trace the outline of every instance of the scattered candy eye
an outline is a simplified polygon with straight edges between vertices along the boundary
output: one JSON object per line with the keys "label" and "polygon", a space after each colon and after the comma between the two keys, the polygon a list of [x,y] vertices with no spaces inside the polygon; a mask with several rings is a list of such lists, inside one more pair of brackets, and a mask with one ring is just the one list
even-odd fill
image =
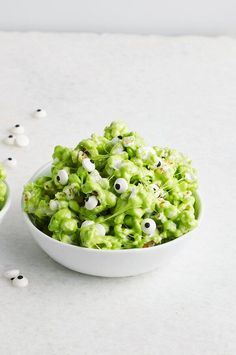
{"label": "scattered candy eye", "polygon": [[85,208],[89,210],[93,210],[98,205],[98,201],[96,197],[96,196],[93,195],[91,196],[87,199],[86,198],[85,204]]}
{"label": "scattered candy eye", "polygon": [[47,112],[45,110],[41,109],[36,109],[38,110],[34,111],[34,114],[33,114],[35,118],[43,118],[47,116]]}
{"label": "scattered candy eye", "polygon": [[98,231],[100,236],[105,236],[106,232],[106,231],[103,225],[101,224],[96,224],[96,227]]}
{"label": "scattered candy eye", "polygon": [[154,220],[149,218],[147,218],[143,220],[142,223],[141,227],[143,232],[146,234],[151,235],[155,232],[156,228],[156,224]]}
{"label": "scattered candy eye", "polygon": [[17,160],[11,157],[9,157],[4,161],[4,165],[7,167],[10,167],[11,168],[16,166],[17,164]]}
{"label": "scattered candy eye", "polygon": [[10,280],[11,279],[15,278],[19,276],[20,272],[18,269],[11,269],[13,270],[9,270],[4,273],[4,277],[5,277]]}
{"label": "scattered candy eye", "polygon": [[13,126],[10,131],[15,134],[23,134],[25,130],[24,131],[24,127],[19,124],[17,124]]}
{"label": "scattered candy eye", "polygon": [[12,282],[13,286],[18,287],[27,287],[28,285],[28,279],[22,275],[18,275],[17,277],[12,280]]}
{"label": "scattered candy eye", "polygon": [[56,176],[57,181],[62,185],[66,185],[68,181],[68,174],[66,170],[62,169],[63,170],[59,170]]}
{"label": "scattered candy eye", "polygon": [[86,220],[81,224],[81,228],[86,226],[94,224],[94,222],[90,220]]}
{"label": "scattered candy eye", "polygon": [[115,191],[119,193],[120,194],[124,192],[128,189],[128,182],[123,178],[119,178],[115,181],[114,186]]}
{"label": "scattered candy eye", "polygon": [[91,172],[95,170],[95,166],[94,161],[88,158],[86,158],[82,160],[82,165],[83,167],[86,171]]}
{"label": "scattered candy eye", "polygon": [[4,143],[8,145],[13,145],[15,142],[15,136],[11,134],[9,136],[4,139]]}
{"label": "scattered candy eye", "polygon": [[58,210],[59,206],[59,201],[55,200],[50,200],[49,204],[49,208],[54,211],[57,210]]}
{"label": "scattered candy eye", "polygon": [[23,135],[16,136],[15,143],[17,146],[21,147],[25,147],[29,145],[29,138],[25,135],[21,134]]}

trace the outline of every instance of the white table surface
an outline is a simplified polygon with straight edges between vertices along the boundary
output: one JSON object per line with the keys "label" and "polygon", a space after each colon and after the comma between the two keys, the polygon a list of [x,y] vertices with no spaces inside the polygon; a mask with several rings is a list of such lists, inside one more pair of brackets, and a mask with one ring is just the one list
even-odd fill
{"label": "white table surface", "polygon": [[[224,37],[216,38],[191,37],[171,38],[146,36],[66,34],[0,33],[0,139],[4,138],[9,127],[17,123],[23,124],[31,141],[29,148],[23,149],[0,144],[0,160],[13,155],[18,161],[18,168],[7,171],[13,197],[11,208],[0,229],[0,271],[10,267],[17,267],[30,279],[30,286],[26,289],[13,288],[4,278],[0,276],[0,354],[5,355],[70,355],[119,354],[163,355],[234,355],[236,351],[236,289],[235,180],[236,81],[236,40]],[[23,185],[36,169],[49,160],[54,146],[58,144],[73,146],[94,131],[101,131],[104,125],[115,119],[125,119],[131,128],[141,132],[150,144],[167,145],[175,147],[191,156],[200,173],[204,213],[198,236],[189,248],[182,250],[164,269],[133,278],[113,279],[91,277],[70,271],[51,260],[32,240],[22,220],[20,209],[20,198]],[[38,119],[31,118],[30,113],[39,107],[48,110],[48,118]]]}

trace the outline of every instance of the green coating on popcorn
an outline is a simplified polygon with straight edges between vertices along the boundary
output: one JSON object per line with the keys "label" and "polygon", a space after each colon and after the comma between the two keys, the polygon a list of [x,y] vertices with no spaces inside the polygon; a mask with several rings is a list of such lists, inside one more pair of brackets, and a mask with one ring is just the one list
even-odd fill
{"label": "green coating on popcorn", "polygon": [[[24,189],[24,209],[38,228],[53,238],[62,242],[89,248],[102,249],[123,249],[148,247],[164,243],[179,237],[197,227],[198,209],[196,195],[198,184],[197,174],[189,159],[182,154],[173,149],[147,146],[144,141],[137,133],[129,131],[125,124],[118,122],[112,122],[104,131],[104,136],[93,135],[88,139],[83,140],[73,149],[56,145],[54,150],[51,176],[40,177],[34,182],[28,184]],[[151,219],[155,229],[149,233],[142,228],[143,219]],[[83,167],[82,162],[86,158],[91,159],[95,165],[95,170],[89,172]],[[121,186],[113,187],[116,181],[124,181],[125,178],[125,192],[116,190]],[[101,235],[98,224],[102,225],[105,230],[105,235]],[[66,181],[60,181],[61,170],[66,177]],[[88,224],[82,226],[83,221],[93,221]],[[95,205],[87,205],[95,201]],[[146,228],[151,227],[147,223]]]}
{"label": "green coating on popcorn", "polygon": [[7,192],[7,187],[5,183],[6,175],[5,169],[4,169],[2,165],[0,165],[0,210],[1,210],[6,200]]}

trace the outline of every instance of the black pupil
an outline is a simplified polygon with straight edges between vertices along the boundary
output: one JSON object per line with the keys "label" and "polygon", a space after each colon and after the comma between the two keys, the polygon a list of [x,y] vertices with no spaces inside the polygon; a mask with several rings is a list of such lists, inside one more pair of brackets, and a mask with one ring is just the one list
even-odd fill
{"label": "black pupil", "polygon": [[150,227],[150,223],[146,222],[148,223],[145,223],[145,228],[149,228]]}
{"label": "black pupil", "polygon": [[94,160],[91,159],[90,162],[94,164]]}
{"label": "black pupil", "polygon": [[87,197],[86,196],[85,201],[88,201],[89,199],[89,197]]}
{"label": "black pupil", "polygon": [[41,110],[42,109],[37,109],[37,112],[40,112]]}
{"label": "black pupil", "polygon": [[21,279],[23,279],[23,277],[24,276],[20,275],[16,278]]}
{"label": "black pupil", "polygon": [[18,124],[14,126],[17,128],[21,126]]}
{"label": "black pupil", "polygon": [[9,161],[13,160],[11,159],[13,158],[8,158]]}
{"label": "black pupil", "polygon": [[10,135],[9,134],[9,138],[12,138],[14,136]]}
{"label": "black pupil", "polygon": [[57,175],[57,181],[60,181],[60,177],[61,176]]}
{"label": "black pupil", "polygon": [[117,138],[122,139],[122,136],[120,135],[118,136],[117,137]]}
{"label": "black pupil", "polygon": [[161,166],[161,162],[160,161],[157,163],[157,167],[160,167]]}
{"label": "black pupil", "polygon": [[117,190],[121,189],[120,188],[120,184],[116,183],[118,184],[115,184],[116,191]]}

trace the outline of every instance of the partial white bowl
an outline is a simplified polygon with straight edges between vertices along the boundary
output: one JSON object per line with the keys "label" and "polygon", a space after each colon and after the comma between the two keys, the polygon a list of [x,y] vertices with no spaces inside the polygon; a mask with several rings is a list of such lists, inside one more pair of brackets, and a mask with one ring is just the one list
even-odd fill
{"label": "partial white bowl", "polygon": [[[22,202],[22,210],[25,221],[31,235],[42,249],[53,259],[64,266],[70,269],[81,273],[98,276],[107,277],[123,277],[132,276],[148,272],[169,263],[172,257],[180,249],[184,248],[192,239],[194,235],[198,233],[196,229],[174,240],[158,246],[146,248],[119,250],[102,250],[92,249],[66,244],[53,239],[42,232],[34,226],[29,217],[23,210],[23,199]],[[51,163],[48,163],[39,169],[30,180],[30,182],[34,181],[39,177],[45,175],[50,176],[50,171]],[[197,195],[199,209],[198,218],[200,215],[200,200]]]}
{"label": "partial white bowl", "polygon": [[5,202],[2,208],[1,210],[0,208],[0,225],[2,221],[10,206],[11,198],[9,185],[5,182],[7,186],[7,194]]}

